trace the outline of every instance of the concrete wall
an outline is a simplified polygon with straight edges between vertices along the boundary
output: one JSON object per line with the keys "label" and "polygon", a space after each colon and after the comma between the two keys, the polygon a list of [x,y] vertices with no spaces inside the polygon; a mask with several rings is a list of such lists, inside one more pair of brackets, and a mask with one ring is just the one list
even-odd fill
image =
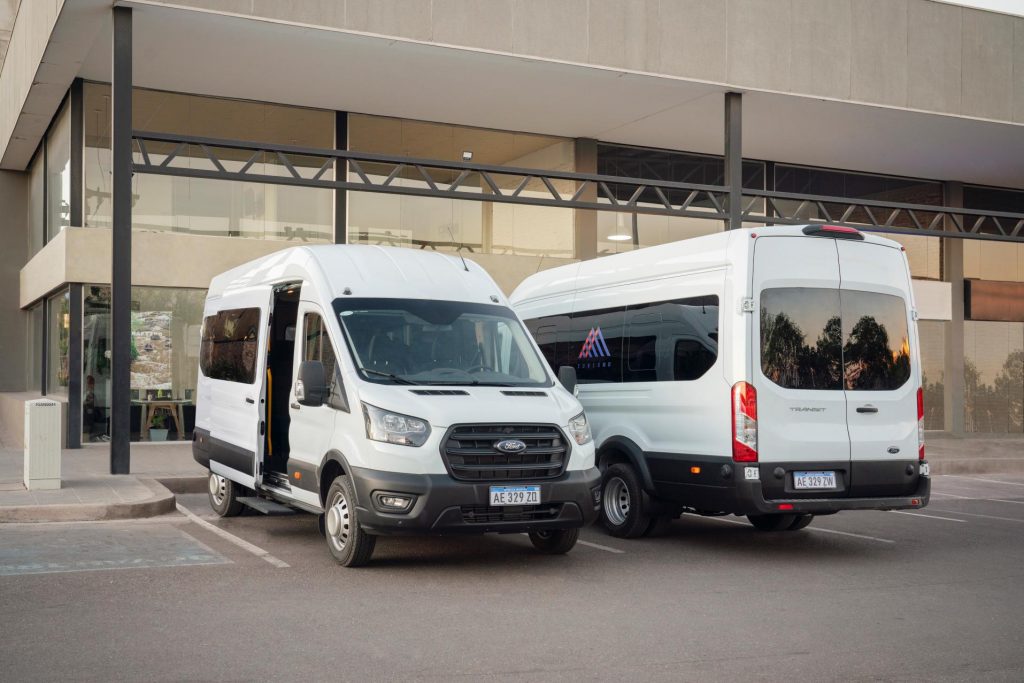
{"label": "concrete wall", "polygon": [[25,374],[24,367],[24,354],[26,315],[19,310],[19,271],[27,257],[27,207],[28,177],[25,173],[0,171],[0,245],[0,302],[0,384],[0,391],[18,391],[24,389]]}
{"label": "concrete wall", "polygon": [[1024,124],[1024,18],[923,0],[309,0],[300,4],[273,0],[153,0],[171,4],[452,45],[722,83],[737,86],[999,120]]}

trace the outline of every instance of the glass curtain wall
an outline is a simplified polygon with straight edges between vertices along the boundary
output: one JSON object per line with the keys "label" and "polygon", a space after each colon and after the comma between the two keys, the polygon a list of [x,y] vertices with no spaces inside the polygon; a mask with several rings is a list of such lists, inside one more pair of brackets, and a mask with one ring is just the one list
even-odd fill
{"label": "glass curtain wall", "polygon": [[[205,290],[133,286],[132,290],[131,375],[131,431],[133,440],[189,440],[194,425],[196,384],[198,373],[199,348]],[[110,288],[105,285],[88,285],[84,287],[83,353],[83,441],[101,441],[109,438],[110,387]]]}
{"label": "glass curtain wall", "polygon": [[26,311],[26,347],[25,385],[28,392],[41,392],[42,386],[42,369],[43,355],[45,351],[43,344],[43,332],[46,321],[45,314],[45,302],[41,302]]}
{"label": "glass curtain wall", "polygon": [[[943,204],[942,183],[917,179],[873,175],[861,173],[777,164],[775,168],[775,190],[782,192],[831,196],[859,199],[939,206]],[[915,278],[941,279],[941,238],[888,234],[883,236],[901,243],[905,247],[912,274]],[[810,219],[825,219],[817,207],[790,200],[778,200],[779,206],[790,212],[799,210],[798,217]],[[902,211],[893,222],[894,227],[914,228],[914,222]],[[843,215],[846,205],[826,202],[825,207],[833,218]],[[861,223],[873,222],[863,210],[856,210],[846,222]],[[935,214],[917,214],[919,220],[927,226]],[[876,220],[884,222],[889,216],[884,210],[874,212]]]}
{"label": "glass curtain wall", "polygon": [[46,229],[44,218],[45,187],[44,158],[45,151],[42,145],[29,166],[28,215],[28,235],[29,257],[33,256],[44,246]]}
{"label": "glass curtain wall", "polygon": [[[598,148],[598,174],[698,184],[724,185],[724,159],[720,156],[706,155],[620,145],[600,144]],[[722,220],[608,212],[602,211],[597,214],[598,238],[598,254],[605,255],[672,242],[697,236],[724,231]],[[743,161],[743,187],[763,189],[765,180],[765,164],[757,161]],[[635,185],[613,184],[608,185],[618,201],[628,201],[635,190]],[[693,210],[711,212],[715,210],[711,202],[702,195],[689,205]],[[641,205],[663,206],[654,191],[648,190],[638,200]],[[688,198],[689,191],[669,191],[665,195],[672,204],[681,204]]]}
{"label": "glass curtain wall", "polygon": [[64,104],[54,119],[47,134],[45,143],[46,163],[46,240],[50,241],[62,230],[70,224],[70,119],[69,104],[66,99]]}
{"label": "glass curtain wall", "polygon": [[[1017,243],[996,242],[977,240],[964,240],[964,274],[966,278],[1002,281],[1024,282],[1024,245]],[[964,207],[982,210],[1024,213],[1024,192],[996,188],[964,186]],[[987,219],[979,229],[984,233],[992,233],[997,231],[991,219]],[[1003,221],[1003,229],[1012,228],[1007,221]]]}
{"label": "glass curtain wall", "polygon": [[[569,209],[504,204],[478,201],[360,192],[349,192],[349,242],[497,254],[572,257],[574,252],[574,213]],[[548,170],[573,171],[575,167],[574,143],[571,139],[365,115],[349,115],[349,146],[352,150],[438,160],[462,160],[470,152],[474,163]],[[429,186],[415,168],[407,168],[392,181],[395,185],[428,190]],[[492,191],[478,174],[470,174],[459,183],[460,189],[486,195]],[[363,164],[363,169],[375,183],[383,182],[395,168],[392,164]],[[502,192],[516,190],[523,177],[496,175],[495,180]],[[552,197],[541,181],[532,181],[521,192],[522,196]],[[459,173],[430,172],[439,185],[454,183]],[[556,189],[567,198],[574,190],[574,182],[554,182]]]}
{"label": "glass curtain wall", "polygon": [[965,326],[965,431],[1024,434],[1024,416],[1021,411],[1024,400],[1024,323],[1010,322],[966,321]]}
{"label": "glass curtain wall", "polygon": [[944,404],[945,335],[948,322],[940,321],[918,321],[922,374],[922,382],[925,416],[925,430],[944,430]]}
{"label": "glass curtain wall", "polygon": [[[333,190],[233,181],[137,174],[133,177],[133,228],[204,235],[286,240],[301,243],[333,242]],[[334,148],[335,112],[263,103],[138,89],[133,90],[133,126],[136,130],[322,148]],[[106,84],[86,83],[84,87],[84,214],[87,227],[111,227],[110,87]],[[199,145],[189,145],[170,165],[207,170],[217,169]],[[290,173],[277,155],[261,154],[249,168],[249,173],[287,177]],[[240,171],[252,155],[246,150],[212,149],[228,171]],[[287,156],[302,176],[311,177],[320,167],[324,159]],[[150,142],[145,145],[151,160],[159,164],[175,146]],[[321,178],[333,179],[333,170],[328,170]],[[141,161],[141,151],[136,145],[135,158]]]}
{"label": "glass curtain wall", "polygon": [[47,394],[66,396],[69,382],[69,371],[70,313],[70,290],[66,289],[61,292],[46,299],[47,354],[46,358],[47,372],[45,389]]}

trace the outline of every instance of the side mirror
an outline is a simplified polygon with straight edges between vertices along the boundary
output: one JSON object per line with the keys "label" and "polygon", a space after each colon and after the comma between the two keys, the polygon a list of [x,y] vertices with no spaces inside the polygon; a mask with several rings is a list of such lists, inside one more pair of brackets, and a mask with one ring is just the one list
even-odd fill
{"label": "side mirror", "polygon": [[298,376],[295,387],[295,396],[298,403],[305,406],[316,407],[324,404],[328,396],[328,386],[326,380],[325,369],[321,361],[303,361],[299,367]]}
{"label": "side mirror", "polygon": [[577,383],[577,376],[576,369],[571,366],[560,366],[558,372],[559,381],[567,391],[574,394],[576,393]]}

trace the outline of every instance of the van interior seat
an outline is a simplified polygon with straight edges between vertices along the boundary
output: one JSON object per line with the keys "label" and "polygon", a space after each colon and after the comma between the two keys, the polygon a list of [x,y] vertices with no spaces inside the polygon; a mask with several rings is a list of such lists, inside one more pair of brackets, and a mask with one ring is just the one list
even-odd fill
{"label": "van interior seat", "polygon": [[380,332],[372,336],[369,344],[367,356],[370,367],[377,370],[400,374],[407,372],[407,363],[409,356],[409,348],[403,343],[395,340],[387,332]]}

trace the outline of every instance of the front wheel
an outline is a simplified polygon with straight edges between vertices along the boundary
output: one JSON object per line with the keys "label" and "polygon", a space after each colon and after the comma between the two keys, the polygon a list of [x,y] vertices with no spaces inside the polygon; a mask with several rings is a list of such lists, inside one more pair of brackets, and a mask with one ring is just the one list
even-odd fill
{"label": "front wheel", "polygon": [[644,509],[643,493],[640,481],[633,468],[629,464],[619,463],[610,466],[603,474],[602,483],[601,521],[612,536],[624,538],[636,538],[646,533],[651,523],[651,518]]}
{"label": "front wheel", "polygon": [[566,554],[574,547],[577,542],[580,532],[579,528],[558,530],[530,532],[529,537],[535,548],[543,554],[556,555]]}
{"label": "front wheel", "polygon": [[208,481],[208,496],[211,507],[220,517],[232,517],[240,514],[244,506],[239,500],[239,488],[237,484],[221,476],[211,472]]}
{"label": "front wheel", "polygon": [[356,567],[365,565],[369,562],[375,547],[376,537],[365,532],[359,525],[353,488],[348,476],[343,475],[334,479],[327,493],[325,509],[325,535],[328,548],[332,555],[339,564],[346,567]]}

